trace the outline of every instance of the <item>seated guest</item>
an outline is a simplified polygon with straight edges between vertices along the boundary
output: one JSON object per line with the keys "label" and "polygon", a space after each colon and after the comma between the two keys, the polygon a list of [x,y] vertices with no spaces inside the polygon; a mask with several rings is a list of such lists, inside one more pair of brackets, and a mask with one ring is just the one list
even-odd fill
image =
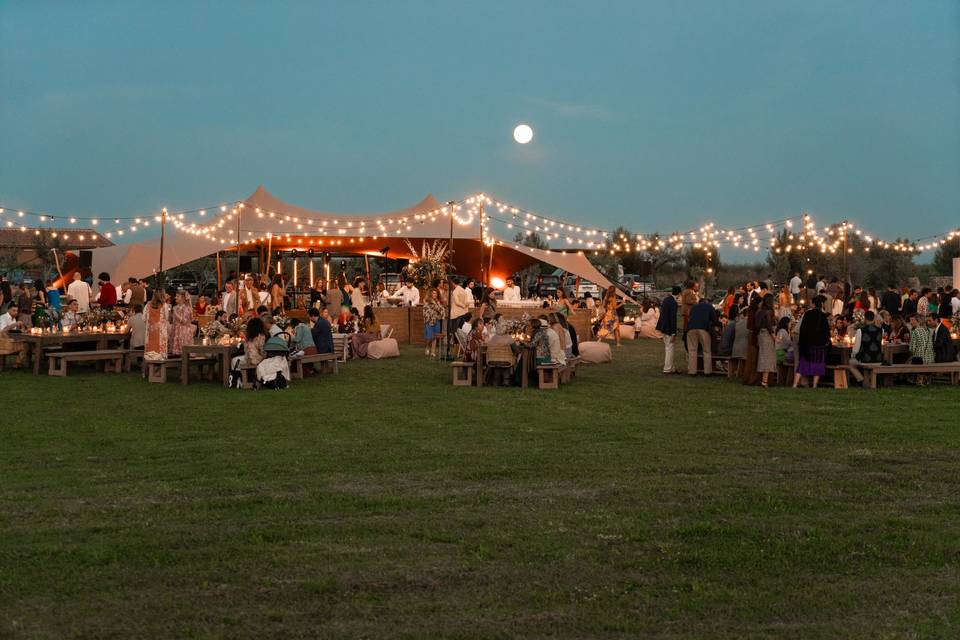
{"label": "seated guest", "polygon": [[566,364],[566,359],[559,335],[550,325],[548,320],[541,316],[541,326],[546,333],[549,347],[551,362],[562,364]]}
{"label": "seated guest", "polygon": [[790,334],[793,323],[790,317],[781,317],[778,322],[775,337],[775,345],[778,363],[793,362],[794,357],[793,348],[793,342]]}
{"label": "seated guest", "polygon": [[244,349],[244,354],[233,358],[231,364],[231,368],[235,370],[241,366],[254,366],[260,363],[264,358],[264,344],[268,336],[267,331],[260,317],[253,317],[247,323],[245,332]]}
{"label": "seated guest", "polygon": [[197,316],[205,314],[208,306],[208,298],[204,295],[199,295],[194,307],[194,311]]}
{"label": "seated guest", "polygon": [[264,327],[268,334],[268,337],[272,337],[282,333],[282,329],[274,322],[272,317],[267,312],[259,316]]}
{"label": "seated guest", "polygon": [[350,308],[346,305],[341,305],[340,314],[337,316],[336,321],[339,333],[348,333],[352,332],[352,317]]}
{"label": "seated guest", "polygon": [[24,330],[25,326],[18,318],[19,314],[19,308],[18,303],[14,300],[9,305],[4,313],[0,314],[0,342],[4,348],[5,352],[9,354],[17,353],[17,357],[14,367],[20,367],[26,364],[27,360],[27,351],[25,343],[10,340],[9,333],[12,331],[20,331]]}
{"label": "seated guest", "polygon": [[206,337],[216,339],[222,336],[230,333],[230,329],[226,325],[227,316],[226,311],[220,310],[214,314],[214,319],[203,328],[203,332]]}
{"label": "seated guest", "polygon": [[136,350],[141,350],[145,347],[146,333],[146,326],[143,311],[143,306],[136,303],[133,307],[133,314],[127,319],[128,325],[131,331],[130,342],[130,348]]}
{"label": "seated guest", "polygon": [[529,322],[528,332],[531,337],[525,342],[526,346],[534,348],[534,363],[537,365],[551,363],[551,353],[549,337],[548,338],[546,322],[533,317]]}
{"label": "seated guest", "polygon": [[18,319],[19,313],[19,307],[17,302],[13,301],[8,305],[6,312],[0,315],[0,331],[7,332],[14,330],[23,330],[23,323]]}
{"label": "seated guest", "polygon": [[373,311],[373,308],[369,305],[365,305],[363,315],[360,321],[360,330],[355,333],[351,336],[351,341],[352,353],[354,358],[366,358],[369,343],[381,339],[381,331],[380,324]]}
{"label": "seated guest", "polygon": [[76,299],[72,299],[68,305],[67,310],[62,316],[61,323],[63,331],[73,331],[79,328],[79,323],[82,319],[82,315],[79,311],[79,303]]}
{"label": "seated guest", "polygon": [[[470,329],[466,339],[465,358],[466,361],[476,361],[479,355],[480,349],[484,342],[484,328],[485,324],[481,318],[478,318],[470,325]],[[465,330],[468,325],[465,323],[461,330]]]}
{"label": "seated guest", "polygon": [[[296,318],[290,318],[288,329],[291,335],[290,342],[290,348],[292,352],[304,355],[315,355],[317,351],[310,328],[305,324]],[[309,374],[313,373],[313,367],[312,363],[305,363],[303,369],[305,374]]]}
{"label": "seated guest", "polygon": [[569,341],[569,334],[563,326],[559,322],[557,313],[550,313],[546,318],[551,328],[556,334],[558,336],[560,347],[566,357],[572,356],[572,350]]}
{"label": "seated guest", "polygon": [[644,338],[661,339],[664,335],[658,331],[656,327],[659,320],[659,308],[650,299],[645,299],[642,304],[642,312],[639,318],[639,326],[638,328],[640,336]]}
{"label": "seated guest", "polygon": [[311,308],[308,313],[309,318],[312,323],[311,332],[314,344],[318,353],[333,353],[334,348],[332,330],[332,326],[329,320],[329,314],[326,309],[322,312],[315,308]]}

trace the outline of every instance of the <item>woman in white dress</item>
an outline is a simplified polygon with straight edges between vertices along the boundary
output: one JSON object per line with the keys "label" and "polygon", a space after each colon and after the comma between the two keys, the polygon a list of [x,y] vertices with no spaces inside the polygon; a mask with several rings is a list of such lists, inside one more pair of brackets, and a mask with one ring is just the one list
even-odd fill
{"label": "woman in white dress", "polygon": [[364,292],[364,281],[362,277],[357,276],[354,281],[350,295],[351,299],[351,306],[362,313],[367,304]]}
{"label": "woman in white dress", "polygon": [[642,304],[642,312],[639,319],[639,335],[644,338],[661,339],[663,335],[656,328],[659,318],[659,308],[648,300],[644,300]]}

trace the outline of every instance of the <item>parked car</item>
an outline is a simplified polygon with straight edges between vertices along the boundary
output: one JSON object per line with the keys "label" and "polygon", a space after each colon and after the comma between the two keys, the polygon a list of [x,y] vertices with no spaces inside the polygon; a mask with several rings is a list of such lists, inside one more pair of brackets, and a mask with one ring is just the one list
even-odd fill
{"label": "parked car", "polygon": [[188,274],[172,278],[167,282],[167,286],[176,290],[178,289],[182,289],[193,295],[198,295],[200,290],[200,279],[195,276],[191,276]]}
{"label": "parked car", "polygon": [[393,294],[401,285],[402,282],[400,273],[382,273],[379,280],[384,284],[388,293]]}
{"label": "parked car", "polygon": [[624,274],[620,279],[620,283],[629,291],[631,296],[635,298],[640,298],[644,296],[650,296],[655,290],[655,286],[650,278],[644,278],[635,274]]}
{"label": "parked car", "polygon": [[561,283],[560,277],[556,275],[543,275],[541,283],[537,292],[538,286],[536,279],[529,283],[528,297],[548,297],[555,296],[557,290]]}
{"label": "parked car", "polygon": [[565,282],[564,286],[567,292],[571,297],[584,298],[585,294],[589,292],[594,299],[599,299],[602,295],[600,287],[594,283],[585,279],[581,279],[577,288],[577,276],[568,275]]}

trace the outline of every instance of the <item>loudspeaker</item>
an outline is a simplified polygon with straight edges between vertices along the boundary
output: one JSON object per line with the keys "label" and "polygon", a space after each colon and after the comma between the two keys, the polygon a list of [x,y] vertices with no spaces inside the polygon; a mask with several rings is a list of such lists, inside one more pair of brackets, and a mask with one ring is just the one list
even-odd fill
{"label": "loudspeaker", "polygon": [[240,256],[239,265],[240,271],[248,273],[253,270],[253,265],[252,256]]}
{"label": "loudspeaker", "polygon": [[639,271],[638,275],[642,277],[647,277],[652,275],[653,271],[653,265],[652,261],[641,261],[639,265]]}
{"label": "loudspeaker", "polygon": [[92,267],[92,261],[93,255],[92,251],[88,250],[79,250],[79,266],[82,268],[88,268]]}

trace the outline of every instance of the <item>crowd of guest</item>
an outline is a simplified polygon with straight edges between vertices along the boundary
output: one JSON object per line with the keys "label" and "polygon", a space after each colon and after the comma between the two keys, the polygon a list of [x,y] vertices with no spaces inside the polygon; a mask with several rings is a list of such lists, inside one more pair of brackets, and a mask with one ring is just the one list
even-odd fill
{"label": "crowd of guest", "polygon": [[712,356],[727,356],[744,384],[768,386],[782,364],[794,367],[793,386],[807,383],[816,388],[830,364],[841,364],[839,348],[849,348],[848,369],[855,379],[862,380],[861,365],[882,362],[884,343],[908,344],[908,351],[895,355],[898,360],[922,364],[957,361],[953,324],[960,315],[960,293],[955,289],[898,289],[891,284],[880,294],[872,288],[844,285],[835,278],[816,278],[806,283],[797,274],[777,291],[769,281],[753,281],[729,289],[717,307],[701,296],[697,282],[676,287],[662,300],[657,328],[664,342],[664,374],[676,373],[674,347],[679,334],[687,351],[687,374],[696,375],[701,368],[706,375],[712,373]]}

